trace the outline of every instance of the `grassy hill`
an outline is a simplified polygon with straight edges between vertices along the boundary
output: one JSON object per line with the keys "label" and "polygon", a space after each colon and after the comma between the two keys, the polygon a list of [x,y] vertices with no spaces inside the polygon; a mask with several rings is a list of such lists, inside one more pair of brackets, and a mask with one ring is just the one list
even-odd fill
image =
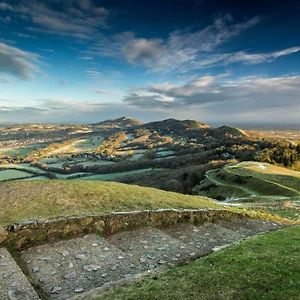
{"label": "grassy hill", "polygon": [[296,219],[300,219],[300,172],[295,171],[290,169],[265,163],[255,162],[242,162],[234,165],[227,165],[220,169],[207,172],[203,181],[194,188],[195,193],[220,200],[225,200],[236,203],[240,203],[247,207],[266,210],[270,212],[278,214],[285,217]]}
{"label": "grassy hill", "polygon": [[273,199],[277,197],[285,198],[294,197],[300,197],[300,172],[266,163],[252,162],[243,162],[233,165],[228,165],[218,170],[210,171],[206,173],[206,178],[196,189],[199,194],[205,195],[222,200],[226,198],[239,198],[248,197],[255,198],[262,197],[270,199]]}
{"label": "grassy hill", "polygon": [[160,121],[147,123],[142,126],[143,128],[152,130],[163,131],[173,131],[178,132],[176,131],[191,130],[203,128],[209,128],[210,126],[204,123],[192,120],[179,120],[171,118],[172,119],[168,119]]}
{"label": "grassy hill", "polygon": [[116,119],[110,120],[106,120],[92,125],[102,128],[126,128],[141,125],[143,124],[143,122],[139,120],[133,118],[127,117],[121,117]]}
{"label": "grassy hill", "polygon": [[172,208],[217,208],[221,206],[207,198],[180,194],[151,188],[144,188],[132,185],[128,185],[119,183],[73,180],[66,181],[60,180],[46,180],[44,181],[20,181],[0,183],[0,225],[6,225],[17,221],[36,218],[45,218],[59,216],[64,216],[87,213],[100,213],[112,211],[123,211],[145,209]]}
{"label": "grassy hill", "polygon": [[133,283],[126,286],[113,289],[99,296],[87,298],[90,300],[111,299],[143,299],[147,300],[162,299],[170,299],[174,300],[185,299],[278,299],[299,299],[300,281],[300,225],[257,236],[203,258],[197,260],[187,265],[173,268],[162,274]]}

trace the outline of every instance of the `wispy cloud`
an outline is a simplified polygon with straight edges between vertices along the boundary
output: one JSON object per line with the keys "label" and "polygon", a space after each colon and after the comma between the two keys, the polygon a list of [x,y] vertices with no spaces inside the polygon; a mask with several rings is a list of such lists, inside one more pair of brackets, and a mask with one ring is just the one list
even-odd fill
{"label": "wispy cloud", "polygon": [[16,47],[7,44],[0,41],[0,73],[5,74],[11,75],[23,80],[27,80],[33,78],[34,74],[38,71],[38,56],[33,53],[25,51]]}
{"label": "wispy cloud", "polygon": [[98,29],[106,26],[106,21],[109,14],[108,10],[103,7],[95,5],[93,1],[89,0],[61,0],[49,1],[24,0],[18,1],[15,5],[4,2],[0,3],[0,9],[5,10],[9,10],[16,13],[19,17],[26,18],[39,27],[35,28],[32,28],[32,30],[44,31],[61,35],[71,35],[80,38],[90,38]]}
{"label": "wispy cloud", "polygon": [[240,51],[228,53],[222,51],[222,46],[230,40],[256,25],[261,21],[261,17],[255,17],[241,23],[235,23],[230,15],[225,15],[224,17],[216,19],[213,23],[198,31],[193,32],[189,31],[178,30],[170,33],[167,39],[137,37],[134,32],[125,32],[117,34],[110,38],[103,37],[93,51],[103,55],[125,60],[128,64],[142,64],[149,70],[161,73],[167,73],[178,72],[183,73],[195,70],[211,68],[217,66],[224,66],[236,63],[249,64],[256,64],[270,62],[280,57],[292,54],[300,51],[300,47],[293,47],[277,51],[266,53],[250,53],[246,51]]}
{"label": "wispy cloud", "polygon": [[244,77],[237,79],[219,78],[208,76],[204,76],[181,85],[176,85],[168,83],[150,86],[144,89],[134,90],[129,93],[124,99],[124,103],[142,108],[153,109],[165,109],[190,110],[194,107],[198,109],[210,107],[213,110],[221,112],[230,110],[234,111],[243,112],[245,109],[250,112],[261,110],[278,108],[277,109],[297,107],[300,115],[300,100],[299,96],[300,92],[300,76],[268,77]]}
{"label": "wispy cloud", "polygon": [[260,22],[260,18],[256,17],[248,20],[242,23],[234,23],[230,15],[215,19],[213,23],[198,31],[193,32],[178,30],[170,33],[167,39],[147,38],[138,37],[132,32],[125,32],[115,35],[110,39],[103,38],[96,49],[104,56],[110,56],[124,59],[129,63],[141,63],[149,69],[159,72],[185,71],[192,69],[199,68],[198,62],[205,59],[215,51],[222,45],[246,30],[254,26]]}

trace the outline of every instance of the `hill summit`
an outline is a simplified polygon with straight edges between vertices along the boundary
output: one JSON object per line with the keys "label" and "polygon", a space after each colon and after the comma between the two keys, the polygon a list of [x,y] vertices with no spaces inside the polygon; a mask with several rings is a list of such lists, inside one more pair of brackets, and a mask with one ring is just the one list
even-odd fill
{"label": "hill summit", "polygon": [[111,119],[107,120],[94,124],[95,126],[103,128],[125,128],[142,125],[144,124],[143,122],[137,119],[132,118],[124,116],[116,119]]}
{"label": "hill summit", "polygon": [[147,129],[171,131],[191,130],[198,129],[209,128],[210,126],[204,123],[193,120],[179,120],[172,118],[165,120],[147,123],[142,126]]}

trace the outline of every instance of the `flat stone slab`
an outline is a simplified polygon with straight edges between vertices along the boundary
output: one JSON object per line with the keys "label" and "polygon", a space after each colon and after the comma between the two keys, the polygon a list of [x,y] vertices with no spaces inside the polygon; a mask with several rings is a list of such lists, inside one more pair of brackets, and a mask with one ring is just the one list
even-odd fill
{"label": "flat stone slab", "polygon": [[163,230],[167,233],[167,234],[179,240],[190,247],[193,247],[195,252],[196,256],[202,256],[208,254],[216,247],[222,246],[228,244],[238,241],[245,237],[237,231],[233,231],[218,224],[210,223],[206,223],[199,226],[195,226],[191,224],[178,224]]}
{"label": "flat stone slab", "polygon": [[126,252],[129,256],[136,260],[140,263],[140,267],[143,271],[150,270],[169,264],[175,264],[181,261],[194,257],[195,255],[194,247],[190,247],[187,245],[163,232],[163,231],[155,228],[145,227],[134,230],[122,232],[114,235],[108,238],[110,243]]}
{"label": "flat stone slab", "polygon": [[221,220],[217,223],[221,225],[221,226],[237,232],[245,237],[251,236],[256,234],[270,231],[282,228],[284,225],[274,222],[270,221],[266,221],[259,219],[252,219],[244,218],[242,219],[234,219],[230,221],[223,221]]}
{"label": "flat stone slab", "polygon": [[35,300],[40,299],[39,297],[29,282],[24,274],[10,254],[6,249],[0,247],[0,300]]}
{"label": "flat stone slab", "polygon": [[34,247],[22,252],[21,257],[26,264],[30,275],[42,289],[47,299],[68,299],[80,294],[104,285],[106,283],[119,280],[131,276],[136,273],[138,269],[133,259],[125,253],[115,247],[99,236],[95,235],[88,235],[84,237],[63,241],[52,244]]}

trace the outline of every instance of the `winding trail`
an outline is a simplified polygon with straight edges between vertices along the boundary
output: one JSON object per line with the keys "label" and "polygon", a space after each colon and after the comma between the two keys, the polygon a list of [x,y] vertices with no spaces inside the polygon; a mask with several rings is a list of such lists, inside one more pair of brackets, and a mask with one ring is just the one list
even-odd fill
{"label": "winding trail", "polygon": [[215,173],[217,171],[221,169],[216,169],[218,170],[211,170],[206,172],[205,177],[212,182],[218,185],[232,187],[234,187],[242,191],[250,196],[252,196],[256,195],[253,191],[244,187],[242,187],[238,185],[230,184],[226,184],[221,181],[216,179],[216,178],[211,176],[211,173]]}

